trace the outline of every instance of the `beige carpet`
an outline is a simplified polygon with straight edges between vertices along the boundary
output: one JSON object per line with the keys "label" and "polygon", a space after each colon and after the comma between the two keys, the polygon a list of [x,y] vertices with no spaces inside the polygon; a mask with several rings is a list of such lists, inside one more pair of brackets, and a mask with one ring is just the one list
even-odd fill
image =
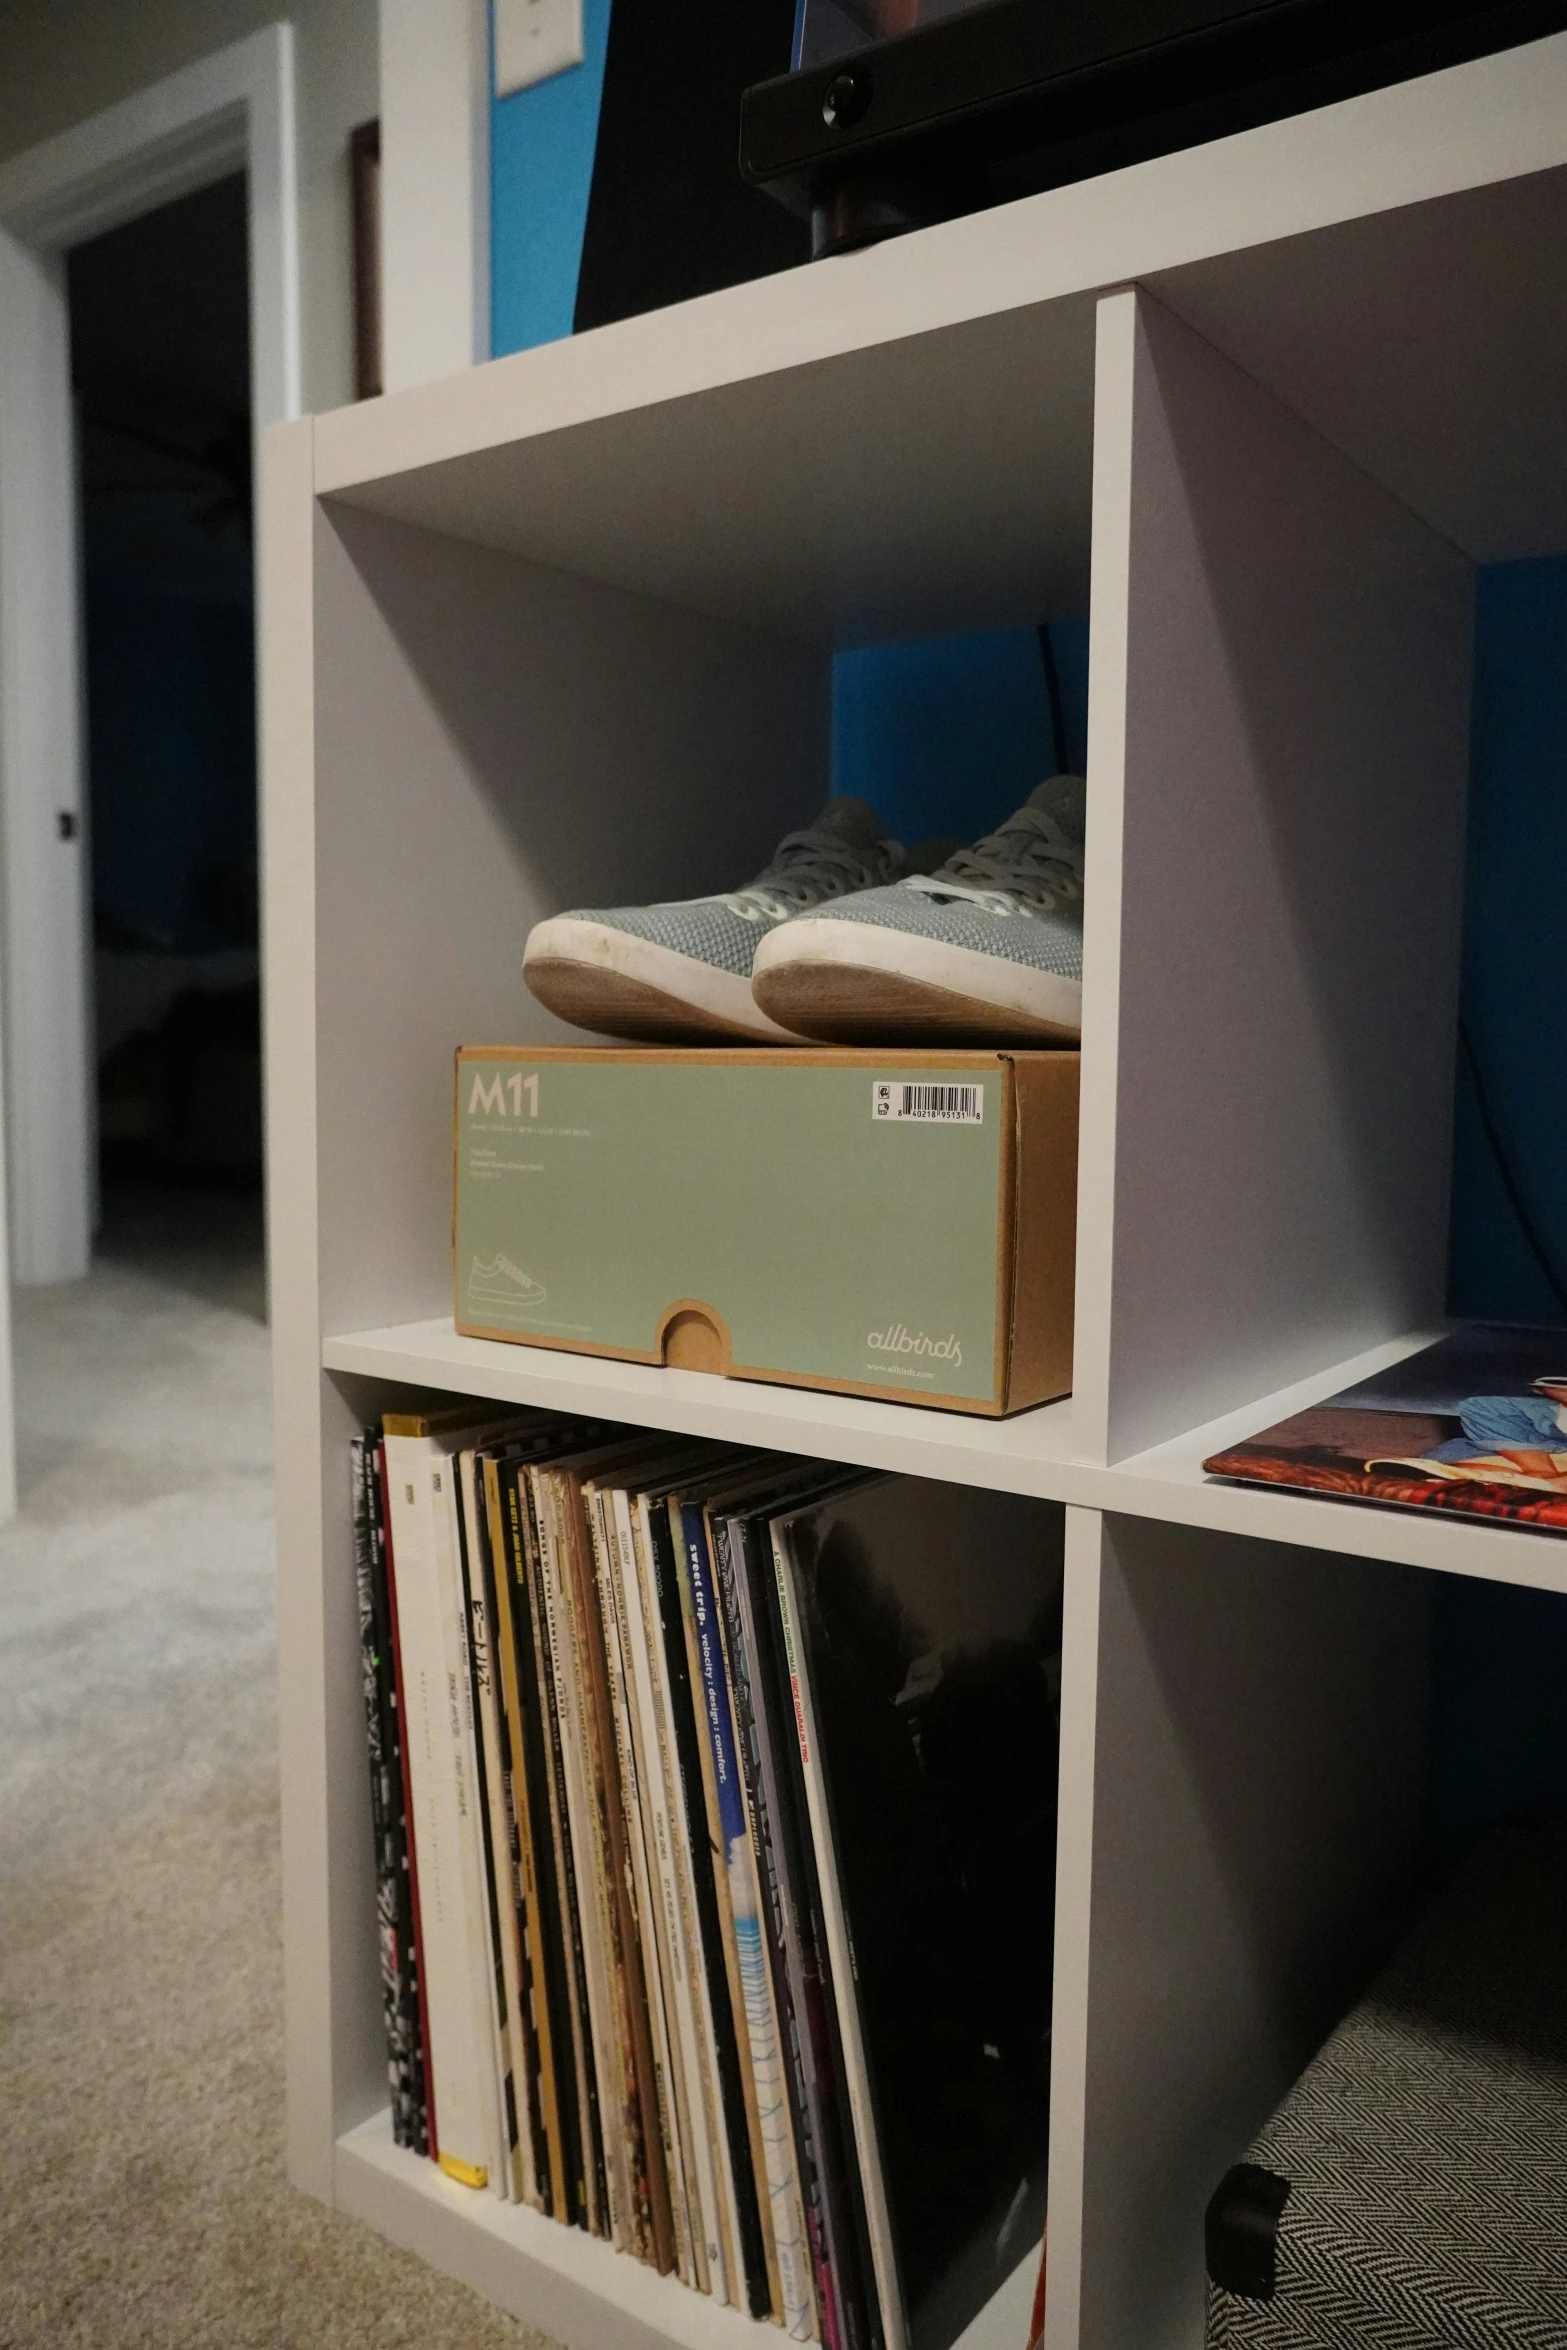
{"label": "beige carpet", "polygon": [[282,2012],[264,1336],[255,1317],[255,1233],[239,1212],[189,1211],[163,1223],[144,1206],[85,1284],[23,1297],[18,1336],[24,1513],[0,1545],[0,2350],[548,2350],[541,2337],[286,2185],[282,2162]]}

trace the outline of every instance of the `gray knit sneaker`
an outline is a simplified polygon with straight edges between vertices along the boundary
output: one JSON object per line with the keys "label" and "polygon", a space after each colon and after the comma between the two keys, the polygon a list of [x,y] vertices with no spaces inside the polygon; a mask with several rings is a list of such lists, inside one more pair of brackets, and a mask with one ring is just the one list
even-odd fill
{"label": "gray knit sneaker", "polygon": [[789,920],[847,895],[897,881],[907,868],[901,845],[885,837],[873,811],[857,798],[834,797],[810,827],[785,836],[769,865],[753,882],[731,893],[646,907],[564,913],[536,924],[526,943],[523,967],[529,989],[553,1012],[573,1024],[611,1036],[690,1044],[745,1040],[764,1043],[800,1042],[799,1036],[770,1017],[754,1000],[749,982],[757,946]]}
{"label": "gray knit sneaker", "polygon": [[941,868],[810,910],[762,939],[753,964],[753,993],[765,1014],[797,1033],[831,1041],[1041,1045],[1075,1040],[1081,1027],[1084,788],[1081,778],[1058,776],[1041,785],[999,831],[951,857]]}

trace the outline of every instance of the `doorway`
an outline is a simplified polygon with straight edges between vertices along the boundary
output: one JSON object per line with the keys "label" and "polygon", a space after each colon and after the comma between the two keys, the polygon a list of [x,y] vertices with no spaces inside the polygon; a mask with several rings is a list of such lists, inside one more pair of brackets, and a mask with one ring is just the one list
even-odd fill
{"label": "doorway", "polygon": [[241,172],[73,247],[66,268],[77,437],[85,694],[85,865],[93,946],[91,1034],[101,1246],[120,1254],[196,1228],[259,1263],[262,1156],[257,854],[250,320],[246,180]]}
{"label": "doorway", "polygon": [[300,301],[292,26],[276,22],[0,165],[0,836],[0,1012],[3,1016],[4,1186],[10,1196],[0,1228],[0,1519],[14,1508],[8,1284],[69,1282],[86,1272],[96,1209],[96,1060],[91,975],[94,947],[87,808],[76,428],[72,391],[68,254],[131,222],[243,173],[252,427],[300,414]]}

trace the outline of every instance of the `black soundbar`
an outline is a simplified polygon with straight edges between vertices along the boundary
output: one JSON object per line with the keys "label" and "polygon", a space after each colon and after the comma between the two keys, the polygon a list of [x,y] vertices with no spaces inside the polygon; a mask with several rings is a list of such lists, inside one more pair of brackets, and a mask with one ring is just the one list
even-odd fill
{"label": "black soundbar", "polygon": [[747,89],[742,102],[740,160],[743,176],[811,220],[815,256],[1173,151],[1533,39],[1567,26],[1567,0],[1120,0],[989,0],[989,4]]}

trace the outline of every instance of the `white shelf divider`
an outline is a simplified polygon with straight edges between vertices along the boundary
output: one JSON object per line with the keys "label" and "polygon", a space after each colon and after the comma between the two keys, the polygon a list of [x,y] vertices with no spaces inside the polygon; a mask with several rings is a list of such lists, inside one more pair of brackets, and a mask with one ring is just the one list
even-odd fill
{"label": "white shelf divider", "polygon": [[1444,1296],[1467,769],[1472,570],[1451,546],[1157,301],[1131,292],[1106,298],[1100,323],[1083,1034],[1085,1154],[1077,1281],[1077,1429],[1092,1458],[1115,1460],[1440,1313]]}

